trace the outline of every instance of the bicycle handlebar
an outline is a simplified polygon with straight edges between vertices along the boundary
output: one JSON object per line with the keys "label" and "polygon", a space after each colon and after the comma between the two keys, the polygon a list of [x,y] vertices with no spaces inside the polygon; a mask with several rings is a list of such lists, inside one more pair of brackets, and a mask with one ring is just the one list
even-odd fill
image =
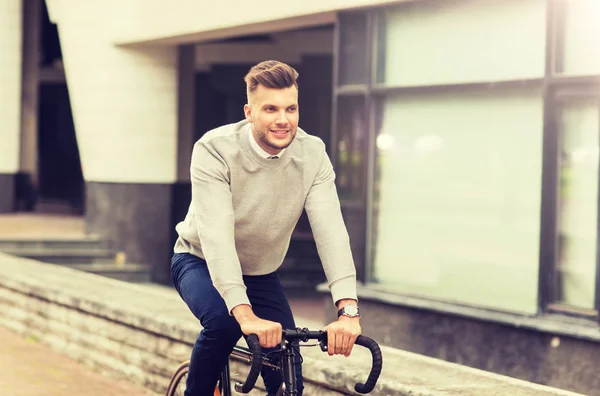
{"label": "bicycle handlebar", "polygon": [[[373,390],[382,371],[383,360],[380,348],[376,341],[366,336],[360,335],[354,344],[367,348],[371,352],[372,358],[372,365],[371,370],[365,383],[356,383],[354,388],[356,392],[363,394],[369,393]],[[247,378],[244,384],[238,383],[235,384],[235,390],[240,393],[249,393],[255,385],[261,370],[263,361],[262,350],[258,338],[255,334],[251,334],[247,339],[248,346],[252,354],[252,359],[251,368]],[[283,330],[283,338],[288,341],[293,341],[297,340],[305,342],[309,340],[319,340],[322,351],[327,351],[327,332],[323,331],[310,331],[306,328],[302,329],[299,328],[294,330]]]}
{"label": "bicycle handlebar", "polygon": [[365,336],[360,335],[354,344],[360,345],[369,349],[372,355],[372,367],[366,382],[363,384],[359,383],[355,384],[355,391],[364,394],[371,392],[374,388],[382,370],[382,366],[383,362],[382,355],[379,345],[372,339]]}
{"label": "bicycle handlebar", "polygon": [[234,386],[236,391],[236,392],[245,394],[250,392],[253,388],[256,382],[261,371],[262,365],[262,349],[259,342],[258,335],[252,334],[247,337],[247,343],[249,348],[252,353],[252,360],[251,367],[250,371],[246,380],[243,384],[236,382]]}
{"label": "bicycle handlebar", "polygon": [[[363,384],[359,383],[355,384],[355,391],[362,394],[370,393],[374,388],[382,370],[382,366],[383,362],[381,350],[377,342],[370,338],[362,335],[359,335],[355,343],[370,350],[372,357],[372,367],[366,382]],[[284,330],[284,337],[289,340],[294,340],[307,341],[311,339],[315,339],[320,341],[322,350],[327,352],[327,344],[328,340],[326,331],[310,331],[307,329],[297,329],[295,330]]]}

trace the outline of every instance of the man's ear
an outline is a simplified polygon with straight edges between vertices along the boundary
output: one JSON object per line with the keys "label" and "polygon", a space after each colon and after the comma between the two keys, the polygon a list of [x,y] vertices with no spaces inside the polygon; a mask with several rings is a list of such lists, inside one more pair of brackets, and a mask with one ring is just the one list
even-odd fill
{"label": "man's ear", "polygon": [[244,106],[244,110],[245,118],[246,118],[248,122],[252,123],[253,122],[251,112],[251,108],[249,104],[245,104]]}

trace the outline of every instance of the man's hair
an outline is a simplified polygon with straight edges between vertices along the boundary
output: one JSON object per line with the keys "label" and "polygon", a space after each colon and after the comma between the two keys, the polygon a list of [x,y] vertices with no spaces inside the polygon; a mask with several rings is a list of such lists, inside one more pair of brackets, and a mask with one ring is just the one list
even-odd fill
{"label": "man's hair", "polygon": [[252,67],[245,77],[244,79],[246,83],[248,99],[250,98],[250,94],[255,91],[259,84],[269,88],[287,88],[293,86],[298,87],[297,81],[299,74],[294,68],[284,63],[273,60],[266,60]]}

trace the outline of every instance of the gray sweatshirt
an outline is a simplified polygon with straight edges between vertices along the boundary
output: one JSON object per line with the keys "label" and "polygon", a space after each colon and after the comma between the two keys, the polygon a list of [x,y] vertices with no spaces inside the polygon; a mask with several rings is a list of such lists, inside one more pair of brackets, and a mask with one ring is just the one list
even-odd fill
{"label": "gray sweatshirt", "polygon": [[259,155],[252,147],[248,138],[248,124],[245,120],[234,124],[226,125],[208,132],[194,145],[191,164],[192,199],[186,218],[175,227],[179,235],[174,248],[175,253],[190,253],[206,260],[214,286],[223,298],[230,312],[236,305],[249,303],[242,275],[264,275],[275,271],[280,267],[288,249],[292,233],[303,209],[306,210],[334,302],[346,298],[356,299],[356,271],[351,253],[348,234],[342,216],[334,180],[336,176],[322,141],[298,128],[295,138],[279,159],[267,159]]}

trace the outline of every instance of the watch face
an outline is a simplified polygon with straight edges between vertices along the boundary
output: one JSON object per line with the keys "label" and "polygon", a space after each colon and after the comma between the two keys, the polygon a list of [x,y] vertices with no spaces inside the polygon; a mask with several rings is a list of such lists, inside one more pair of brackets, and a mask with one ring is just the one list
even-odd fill
{"label": "watch face", "polygon": [[358,314],[358,307],[353,305],[352,306],[348,306],[344,307],[344,314],[346,314],[350,316],[357,316]]}

